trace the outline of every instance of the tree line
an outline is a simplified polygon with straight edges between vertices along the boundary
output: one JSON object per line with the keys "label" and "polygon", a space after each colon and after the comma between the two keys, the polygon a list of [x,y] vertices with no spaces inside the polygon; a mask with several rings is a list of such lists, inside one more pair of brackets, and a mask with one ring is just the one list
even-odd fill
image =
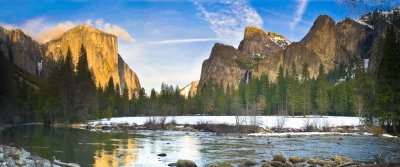
{"label": "tree line", "polygon": [[127,89],[122,90],[119,84],[114,82],[112,76],[104,87],[96,87],[94,76],[88,66],[86,49],[82,46],[80,50],[78,64],[73,64],[72,54],[69,48],[65,56],[60,57],[47,77],[40,82],[39,89],[34,89],[21,79],[15,79],[6,67],[1,65],[0,77],[4,79],[0,86],[1,109],[0,120],[4,123],[14,123],[40,121],[50,124],[58,123],[65,124],[93,119],[128,116],[142,116],[193,115],[197,114],[208,115],[284,115],[288,116],[327,115],[362,116],[367,124],[377,124],[386,127],[388,131],[396,132],[399,127],[400,117],[400,55],[399,44],[396,37],[397,31],[396,27],[390,27],[384,38],[380,39],[377,51],[374,55],[377,69],[371,72],[364,69],[363,60],[355,58],[346,64],[336,64],[335,68],[327,72],[321,63],[317,77],[310,77],[309,65],[305,63],[299,69],[294,62],[287,68],[280,67],[274,82],[268,75],[255,76],[247,83],[241,82],[237,89],[229,85],[217,84],[204,84],[196,95],[182,96],[179,87],[162,83],[160,91],[156,92],[153,88],[148,95],[143,87],[130,95]]}

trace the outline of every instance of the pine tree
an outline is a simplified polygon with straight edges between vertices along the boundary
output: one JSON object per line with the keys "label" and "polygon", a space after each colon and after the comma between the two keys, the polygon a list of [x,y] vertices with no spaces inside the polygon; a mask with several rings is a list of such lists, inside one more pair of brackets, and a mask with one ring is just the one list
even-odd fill
{"label": "pine tree", "polygon": [[109,118],[113,116],[113,112],[114,114],[116,109],[115,107],[116,101],[115,103],[116,95],[116,91],[114,87],[114,82],[112,77],[111,76],[106,86],[105,91],[104,93],[106,98],[107,104],[107,106],[106,111],[104,116],[107,118]]}
{"label": "pine tree", "polygon": [[306,64],[305,62],[302,67],[302,91],[303,111],[303,115],[304,117],[308,114],[311,109],[311,90],[310,79],[310,75],[307,62]]}
{"label": "pine tree", "polygon": [[325,77],[324,67],[322,63],[321,63],[319,67],[319,72],[316,83],[316,105],[318,113],[322,116],[323,114],[327,112],[328,108],[328,98],[327,87],[327,83]]}
{"label": "pine tree", "polygon": [[298,84],[299,84],[298,80],[298,76],[296,66],[293,60],[291,67],[291,71],[288,75],[288,89],[287,87],[288,94],[287,92],[289,103],[289,107],[291,111],[292,117],[294,117],[296,111],[294,109],[298,107],[299,99],[299,91]]}
{"label": "pine tree", "polygon": [[78,112],[80,116],[79,120],[82,121],[88,119],[89,117],[93,118],[97,115],[99,115],[95,112],[98,110],[98,103],[96,95],[97,95],[95,82],[92,74],[89,68],[86,50],[82,43],[82,45],[79,53],[79,57],[77,67],[77,78],[76,76],[77,82],[77,89],[76,87],[77,93],[76,99],[77,105],[77,112]]}
{"label": "pine tree", "polygon": [[393,27],[389,27],[386,33],[383,51],[383,56],[378,68],[377,73],[377,88],[378,104],[380,108],[381,112],[380,116],[382,124],[386,124],[387,127],[392,127],[394,133],[397,133],[397,127],[400,121],[400,72],[400,56],[399,49],[398,45],[396,41],[396,34]]}

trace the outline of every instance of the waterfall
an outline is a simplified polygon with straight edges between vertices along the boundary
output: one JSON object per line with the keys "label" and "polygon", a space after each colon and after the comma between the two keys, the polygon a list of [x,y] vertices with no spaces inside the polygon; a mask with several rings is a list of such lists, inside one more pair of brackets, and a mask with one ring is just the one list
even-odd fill
{"label": "waterfall", "polygon": [[245,72],[244,81],[247,85],[248,84],[251,78],[252,72],[250,70],[246,70]]}

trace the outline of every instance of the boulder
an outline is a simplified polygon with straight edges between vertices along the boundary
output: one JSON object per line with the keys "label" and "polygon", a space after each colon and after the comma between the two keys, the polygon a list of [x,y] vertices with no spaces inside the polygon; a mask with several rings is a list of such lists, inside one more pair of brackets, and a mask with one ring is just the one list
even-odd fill
{"label": "boulder", "polygon": [[208,165],[207,167],[232,167],[234,166],[228,163],[224,163],[226,162],[222,163],[213,163]]}
{"label": "boulder", "polygon": [[294,167],[294,164],[290,162],[286,162],[285,165],[285,167]]}
{"label": "boulder", "polygon": [[159,153],[161,154],[157,154],[157,156],[163,157],[167,156],[166,153]]}
{"label": "boulder", "polygon": [[277,154],[273,156],[273,161],[278,161],[284,163],[286,162],[286,158],[281,154]]}
{"label": "boulder", "polygon": [[297,156],[293,156],[289,158],[289,161],[295,164],[296,163],[304,162],[304,159],[301,157]]}
{"label": "boulder", "polygon": [[19,159],[20,160],[16,160],[15,163],[17,165],[21,166],[25,164],[25,162],[23,160]]}
{"label": "boulder", "polygon": [[335,162],[336,164],[340,164],[339,165],[353,162],[353,160],[347,157],[343,156],[334,156],[336,157],[332,157],[331,160]]}
{"label": "boulder", "polygon": [[273,167],[267,162],[266,162],[262,164],[261,167]]}
{"label": "boulder", "polygon": [[276,167],[285,167],[285,164],[279,161],[271,161],[269,162],[268,162],[271,166]]}
{"label": "boulder", "polygon": [[176,166],[179,167],[197,167],[197,166],[193,161],[189,160],[179,160],[176,162]]}
{"label": "boulder", "polygon": [[247,159],[246,161],[245,159],[244,165],[247,166],[254,166],[258,163],[254,160]]}
{"label": "boulder", "polygon": [[176,163],[169,163],[168,166],[175,167],[176,165]]}

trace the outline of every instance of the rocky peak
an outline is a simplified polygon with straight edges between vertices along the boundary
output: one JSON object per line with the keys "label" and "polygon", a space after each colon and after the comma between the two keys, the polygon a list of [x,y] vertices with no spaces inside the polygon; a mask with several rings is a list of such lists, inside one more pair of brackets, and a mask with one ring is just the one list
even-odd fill
{"label": "rocky peak", "polygon": [[256,26],[252,25],[248,26],[245,29],[244,35],[244,39],[250,39],[256,37],[265,37],[267,36],[266,32],[262,29]]}
{"label": "rocky peak", "polygon": [[267,56],[275,55],[276,53],[280,52],[283,48],[278,44],[271,40],[269,36],[266,34],[264,30],[255,26],[249,26],[245,28],[244,38],[240,43],[238,50],[248,57],[250,57],[255,54],[261,54]]}
{"label": "rocky peak", "polygon": [[86,24],[82,24],[75,27],[66,32],[56,39],[51,40],[43,45],[44,54],[47,59],[56,60],[62,55],[65,55],[70,47],[73,57],[74,63],[78,63],[80,47],[83,45],[86,48],[88,60],[88,64],[94,75],[97,84],[104,87],[112,76],[115,81],[120,81],[115,83],[121,84],[121,87],[127,86],[131,96],[131,91],[136,91],[140,89],[140,85],[136,75],[122,59],[118,54],[118,45],[117,36],[103,32]]}
{"label": "rocky peak", "polygon": [[229,84],[235,88],[237,88],[239,82],[244,72],[243,70],[239,68],[235,61],[235,59],[241,58],[245,57],[244,54],[232,46],[216,43],[213,47],[209,59],[203,61],[201,75],[197,91],[201,91],[201,88],[206,84],[223,84],[225,87]]}

